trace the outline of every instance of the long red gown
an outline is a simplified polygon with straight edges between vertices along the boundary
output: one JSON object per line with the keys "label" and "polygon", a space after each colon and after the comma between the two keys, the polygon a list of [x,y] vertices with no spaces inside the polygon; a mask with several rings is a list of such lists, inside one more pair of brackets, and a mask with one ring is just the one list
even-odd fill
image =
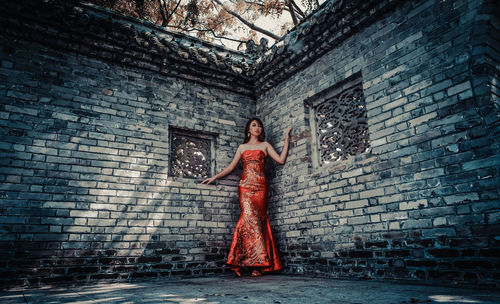
{"label": "long red gown", "polygon": [[265,163],[267,155],[261,150],[247,150],[242,152],[241,157],[243,169],[238,188],[239,198],[239,202],[241,210],[240,217],[237,223],[229,253],[227,263],[233,270],[238,270],[242,267],[259,267],[263,272],[280,270],[283,267],[278,248],[273,238],[267,213],[267,185],[265,175]]}

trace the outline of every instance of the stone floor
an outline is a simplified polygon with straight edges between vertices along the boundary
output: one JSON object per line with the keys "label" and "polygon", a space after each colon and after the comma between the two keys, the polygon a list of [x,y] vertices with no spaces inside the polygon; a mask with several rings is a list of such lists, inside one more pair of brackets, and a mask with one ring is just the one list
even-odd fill
{"label": "stone floor", "polygon": [[197,278],[125,283],[103,283],[92,285],[72,287],[52,287],[25,290],[21,289],[13,289],[0,292],[0,303],[140,303],[260,303],[287,304],[338,303],[343,304],[366,303],[372,304],[409,303],[474,303],[487,304],[500,303],[500,291],[446,287],[400,284],[388,282],[356,281],[316,278],[300,276],[268,275],[259,278],[245,277],[241,278],[226,275],[206,278]]}

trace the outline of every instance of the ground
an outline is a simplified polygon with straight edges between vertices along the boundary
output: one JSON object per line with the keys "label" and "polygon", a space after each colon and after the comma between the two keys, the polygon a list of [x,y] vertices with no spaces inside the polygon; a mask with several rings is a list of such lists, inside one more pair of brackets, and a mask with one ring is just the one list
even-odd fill
{"label": "ground", "polygon": [[117,283],[101,283],[93,285],[60,287],[47,287],[39,289],[22,289],[18,288],[0,292],[0,303],[90,303],[214,303],[253,303],[294,304],[333,303],[345,304],[366,303],[374,304],[433,303],[445,304],[454,303],[470,303],[487,304],[500,303],[500,291],[492,290],[402,284],[394,282],[383,282],[333,279],[283,275],[267,275],[257,278],[248,277],[238,278],[228,275],[221,275],[212,277],[158,280],[143,282]]}

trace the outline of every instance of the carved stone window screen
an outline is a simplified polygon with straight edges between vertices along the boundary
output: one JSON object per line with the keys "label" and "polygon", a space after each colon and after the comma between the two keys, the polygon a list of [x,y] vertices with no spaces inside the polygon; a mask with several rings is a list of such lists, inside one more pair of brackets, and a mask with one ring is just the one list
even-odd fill
{"label": "carved stone window screen", "polygon": [[215,146],[214,141],[215,137],[210,134],[197,131],[180,129],[171,127],[170,130],[170,166],[169,175],[174,176],[188,178],[206,178],[214,174],[215,166],[215,161],[213,158]]}
{"label": "carved stone window screen", "polygon": [[365,100],[362,88],[362,82],[361,73],[357,73],[334,86],[306,100],[306,105],[310,107],[309,116],[313,142],[312,146],[313,162],[317,165],[327,164],[347,159],[352,156],[368,151],[370,146],[369,141],[366,111]]}

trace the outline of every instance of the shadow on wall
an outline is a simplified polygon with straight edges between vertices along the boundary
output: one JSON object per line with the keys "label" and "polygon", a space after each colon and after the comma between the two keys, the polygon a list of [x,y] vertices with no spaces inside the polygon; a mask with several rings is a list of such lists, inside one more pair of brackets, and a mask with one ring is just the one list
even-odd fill
{"label": "shadow on wall", "polygon": [[[125,71],[92,59],[61,53],[57,51],[16,42],[3,44],[0,55],[4,66],[0,68],[1,90],[7,94],[0,104],[0,134],[1,198],[0,233],[1,283],[11,285],[61,283],[72,281],[86,282],[104,279],[120,280],[147,277],[168,277],[178,275],[200,275],[225,272],[224,264],[232,227],[236,222],[238,210],[235,187],[231,185],[210,186],[200,185],[198,180],[174,179],[168,176],[168,123],[181,124],[193,108],[185,104],[175,105],[176,99],[182,103],[196,95],[196,90],[178,81],[152,78],[132,71]],[[97,81],[87,75],[100,75]]]}

